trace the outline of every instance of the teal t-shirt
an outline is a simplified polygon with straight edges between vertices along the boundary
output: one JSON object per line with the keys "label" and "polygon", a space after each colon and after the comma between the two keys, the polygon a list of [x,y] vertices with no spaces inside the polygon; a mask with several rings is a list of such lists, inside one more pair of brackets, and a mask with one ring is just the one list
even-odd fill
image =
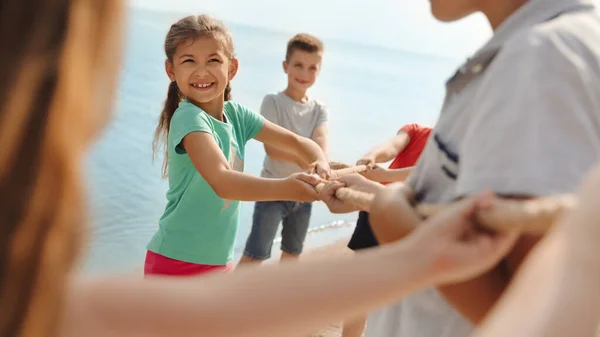
{"label": "teal t-shirt", "polygon": [[225,200],[219,197],[196,169],[181,144],[184,137],[191,132],[205,132],[212,135],[233,169],[239,171],[243,171],[245,144],[260,131],[265,123],[263,117],[238,103],[227,101],[224,106],[225,123],[214,118],[186,100],[180,103],[171,120],[168,141],[168,165],[169,187],[166,208],[159,222],[159,228],[147,246],[148,250],[173,259],[193,263],[211,265],[224,265],[232,261],[240,213],[240,202],[235,200]]}

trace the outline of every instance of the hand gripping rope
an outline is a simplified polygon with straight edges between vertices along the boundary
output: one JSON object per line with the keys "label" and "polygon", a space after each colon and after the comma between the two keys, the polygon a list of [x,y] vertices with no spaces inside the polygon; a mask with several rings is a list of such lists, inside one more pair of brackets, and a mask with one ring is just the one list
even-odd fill
{"label": "hand gripping rope", "polygon": [[[480,224],[489,229],[497,231],[517,230],[532,234],[542,234],[548,231],[557,218],[577,205],[577,198],[570,194],[559,195],[523,200],[508,199],[497,197],[492,198],[491,207],[477,211],[476,216]],[[336,197],[342,201],[350,203],[363,210],[368,211],[374,199],[374,195],[349,188],[339,188],[336,192]],[[368,166],[362,165],[351,167],[338,163],[331,163],[332,170],[329,179],[335,179],[345,175],[364,172],[368,170]],[[451,204],[416,204],[413,209],[424,218],[431,216],[447,208]],[[327,182],[318,184],[315,188],[319,192],[326,186]]]}

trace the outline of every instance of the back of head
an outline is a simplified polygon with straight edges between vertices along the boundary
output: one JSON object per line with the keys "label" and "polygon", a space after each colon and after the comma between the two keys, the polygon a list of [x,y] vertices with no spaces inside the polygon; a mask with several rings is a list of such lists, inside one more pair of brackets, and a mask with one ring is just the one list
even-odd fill
{"label": "back of head", "polygon": [[295,50],[301,50],[309,53],[322,52],[324,48],[321,40],[314,36],[309,34],[303,33],[297,34],[288,41],[286,52],[286,61],[288,61]]}
{"label": "back of head", "polygon": [[[179,45],[185,42],[194,40],[203,37],[211,37],[220,42],[227,57],[234,59],[234,46],[232,36],[225,25],[220,21],[208,15],[198,15],[185,17],[172,25],[166,37],[164,48],[168,62],[173,62],[173,57]],[[185,98],[177,86],[177,82],[173,81],[169,85],[167,97],[164,107],[159,119],[159,123],[156,129],[153,145],[153,149],[155,156],[161,145],[165,147],[164,152],[163,177],[167,177],[167,151],[166,146],[171,119],[180,102]],[[228,83],[225,92],[225,100],[231,100],[231,89]]]}
{"label": "back of head", "polygon": [[122,4],[117,0],[4,0],[0,6],[0,88],[0,207],[0,323],[0,337],[57,335],[63,297],[67,279],[77,253],[80,239],[78,234],[84,222],[84,211],[82,181],[80,174],[83,156],[87,146],[101,124],[106,120],[116,80],[117,64],[121,61],[113,55],[118,48]]}

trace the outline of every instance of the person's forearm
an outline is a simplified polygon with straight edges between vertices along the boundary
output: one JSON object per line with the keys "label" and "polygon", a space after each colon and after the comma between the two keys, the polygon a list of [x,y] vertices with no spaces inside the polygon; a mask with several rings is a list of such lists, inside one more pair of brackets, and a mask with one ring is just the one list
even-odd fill
{"label": "person's forearm", "polygon": [[329,151],[328,144],[328,137],[326,136],[316,136],[318,137],[313,137],[311,138],[320,148],[325,156],[326,157],[328,158],[328,149]]}
{"label": "person's forearm", "polygon": [[398,152],[396,148],[391,144],[386,143],[379,146],[375,148],[368,152],[367,156],[371,156],[375,158],[375,163],[384,163],[389,161],[393,159],[397,156]]}
{"label": "person's forearm", "polygon": [[384,244],[398,241],[410,233],[423,220],[414,210],[406,198],[400,183],[387,186],[376,194],[374,200],[371,204],[369,215],[370,223],[376,238],[380,244]]}
{"label": "person's forearm", "polygon": [[380,163],[387,162],[395,158],[404,148],[409,140],[406,135],[402,136],[397,135],[397,136],[376,147],[371,150],[367,156],[371,156],[375,158],[376,163]]}
{"label": "person's forearm", "polygon": [[[67,322],[83,322],[91,320],[77,315],[85,313],[102,322],[90,326],[103,326],[112,337],[147,336],[151,337],[168,336],[182,337],[203,335],[217,337],[259,336],[263,337],[307,334],[327,324],[359,315],[387,304],[425,285],[430,275],[430,265],[428,257],[418,253],[409,245],[378,248],[349,257],[265,267],[241,269],[231,274],[214,274],[198,278],[174,279],[148,278],[144,280],[109,277],[76,283],[68,308],[78,308],[67,312]],[[77,331],[81,337],[89,331]],[[81,324],[78,329],[85,329],[87,325]]]}
{"label": "person's forearm", "polygon": [[[500,265],[483,275],[471,280],[464,282],[441,287],[439,289],[446,299],[462,314],[474,324],[480,324],[497,302],[508,286],[518,267],[538,240],[529,235],[522,235]],[[522,200],[529,198],[526,196],[504,195],[503,198],[510,198]]]}
{"label": "person's forearm", "polygon": [[596,336],[596,331],[600,317],[600,292],[598,288],[600,281],[600,258],[596,256],[588,256],[569,253],[569,244],[557,237],[555,240],[544,241],[531,253],[505,294],[476,333],[475,337],[494,337],[517,336],[539,337]]}
{"label": "person's forearm", "polygon": [[392,169],[387,170],[389,176],[387,181],[392,182],[396,182],[405,181],[410,174],[413,168],[414,167],[406,167],[408,168]]}
{"label": "person's forearm", "polygon": [[464,282],[438,287],[438,290],[451,305],[474,325],[480,324],[502,295],[510,281],[504,266],[501,264],[492,270],[478,277]]}
{"label": "person's forearm", "polygon": [[303,169],[308,169],[308,163],[305,163],[298,158],[292,154],[279,150],[276,148],[271,146],[265,145],[264,147],[267,155],[272,158],[278,160],[293,163],[297,165]]}
{"label": "person's forearm", "polygon": [[[479,323],[485,316],[501,295],[508,283],[508,279],[505,272],[500,266],[472,280],[456,284],[452,284],[438,288],[451,305],[452,305],[464,316],[475,324]],[[422,220],[406,199],[398,185],[390,185],[377,194],[370,210],[370,222],[375,236],[380,244],[386,244],[400,240],[411,232]]]}
{"label": "person's forearm", "polygon": [[[369,216],[371,225],[376,238],[380,244],[387,244],[400,240],[414,230],[422,220],[409,203],[399,187],[401,185],[391,185],[378,192],[371,207]],[[438,289],[449,302],[470,321],[476,324],[481,321],[500,296],[508,282],[506,275],[502,268],[497,268],[479,277],[465,282],[443,286]]]}
{"label": "person's forearm", "polygon": [[407,167],[409,168],[391,169],[383,169],[372,177],[368,176],[369,179],[379,182],[401,182],[405,180],[409,175],[413,167]]}
{"label": "person's forearm", "polygon": [[309,165],[316,161],[328,162],[326,157],[324,153],[317,143],[310,138],[298,137],[298,145],[292,148],[296,154],[301,160]]}
{"label": "person's forearm", "polygon": [[223,171],[213,184],[212,188],[219,197],[230,200],[251,201],[265,201],[290,200],[291,197],[285,187],[285,179],[279,179],[263,178],[236,171],[231,169],[228,169]]}

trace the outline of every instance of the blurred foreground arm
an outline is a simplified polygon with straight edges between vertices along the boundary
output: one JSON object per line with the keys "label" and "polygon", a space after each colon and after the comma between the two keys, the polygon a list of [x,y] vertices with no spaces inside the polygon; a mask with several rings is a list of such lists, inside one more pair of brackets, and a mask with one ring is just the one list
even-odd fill
{"label": "blurred foreground arm", "polygon": [[[419,259],[412,246],[402,245],[340,259],[254,268],[242,268],[234,273],[225,273],[185,279],[156,277],[144,279],[117,277],[78,279],[74,281],[66,319],[69,337],[88,337],[103,336],[120,337],[143,336],[147,337],[170,336],[185,337],[190,336],[233,337],[246,336],[277,337],[311,332],[330,323],[354,316],[386,304],[423,286],[430,272],[428,257]],[[357,291],[366,288],[373,290],[369,292]],[[356,291],[357,296],[346,296]]]}
{"label": "blurred foreground arm", "polygon": [[[425,286],[454,282],[480,274],[495,264],[510,249],[517,235],[499,235],[477,232],[471,220],[476,207],[485,207],[478,199],[469,199],[430,219],[404,241],[342,258],[242,269],[233,273],[220,273],[194,278],[149,278],[145,279],[112,277],[89,279],[74,279],[70,288],[64,325],[66,337],[95,336],[127,337],[190,336],[233,337],[248,336],[277,337],[293,334],[307,334],[327,324],[359,315],[385,305]],[[372,289],[366,293],[360,289]],[[348,293],[356,294],[349,298]]]}
{"label": "blurred foreground arm", "polygon": [[600,216],[598,189],[600,189],[600,166],[589,175],[582,185],[579,208],[568,215],[534,248],[523,264],[509,288],[475,336],[480,337],[494,337],[517,336],[537,337],[596,336],[600,317],[600,244],[600,227],[598,223]]}

